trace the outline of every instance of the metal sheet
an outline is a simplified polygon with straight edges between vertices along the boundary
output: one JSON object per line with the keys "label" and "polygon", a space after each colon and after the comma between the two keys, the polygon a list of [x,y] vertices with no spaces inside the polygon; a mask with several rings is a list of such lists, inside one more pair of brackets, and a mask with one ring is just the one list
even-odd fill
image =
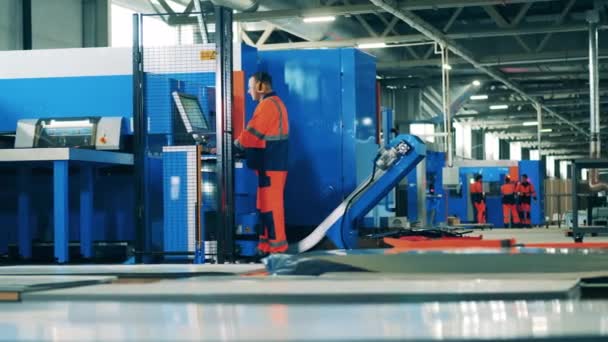
{"label": "metal sheet", "polygon": [[0,292],[15,292],[34,291],[59,288],[106,283],[116,279],[115,277],[109,276],[0,276]]}
{"label": "metal sheet", "polygon": [[226,341],[350,341],[406,340],[427,341],[444,339],[452,341],[530,339],[549,341],[581,338],[585,341],[600,341],[608,336],[608,301],[578,302],[565,301],[533,302],[520,301],[514,302],[492,301],[487,302],[363,305],[205,305],[173,303],[68,302],[3,304],[0,313],[0,337],[13,341],[35,340],[110,341],[199,341],[203,340]]}
{"label": "metal sheet", "polygon": [[210,274],[238,274],[263,269],[263,266],[259,264],[238,264],[220,265],[216,264],[196,265],[166,264],[160,265],[102,265],[86,266],[78,265],[56,266],[14,266],[0,267],[0,276],[13,275],[110,275],[124,277],[161,277],[190,276]]}
{"label": "metal sheet", "polygon": [[55,161],[59,160],[80,161],[96,163],[108,164],[133,165],[133,154],[92,150],[86,149],[64,148],[32,148],[30,149],[0,149],[0,162],[46,161]]}
{"label": "metal sheet", "polygon": [[351,304],[356,303],[398,303],[431,301],[438,302],[466,300],[531,300],[574,299],[579,297],[578,280],[567,279],[533,280],[524,278],[518,279],[469,279],[459,280],[456,275],[453,279],[431,280],[419,279],[413,280],[396,277],[379,276],[380,280],[369,277],[361,278],[354,275],[350,277],[332,278],[304,277],[266,277],[246,278],[224,277],[201,277],[182,280],[169,280],[143,284],[112,284],[37,292],[23,295],[23,301],[125,301],[134,302],[148,301],[161,302],[222,303],[305,304],[316,303],[320,304],[335,303]]}
{"label": "metal sheet", "polygon": [[535,273],[604,272],[608,271],[608,251],[596,249],[535,248],[483,249],[474,248],[439,251],[435,250],[421,251],[402,251],[396,249],[390,249],[317,252],[291,256],[281,255],[273,255],[264,260],[270,273],[281,274],[320,274],[333,271],[332,265],[345,266],[373,272],[418,274],[439,273],[453,274],[466,273]]}

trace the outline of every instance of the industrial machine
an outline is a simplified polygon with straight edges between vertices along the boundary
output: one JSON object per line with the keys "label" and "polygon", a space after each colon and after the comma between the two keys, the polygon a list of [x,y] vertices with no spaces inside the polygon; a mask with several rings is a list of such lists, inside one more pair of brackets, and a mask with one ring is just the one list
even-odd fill
{"label": "industrial machine", "polygon": [[368,179],[351,193],[310,235],[291,248],[291,251],[299,253],[309,250],[327,236],[337,248],[353,248],[357,246],[358,232],[356,223],[386,196],[397,184],[403,178],[416,167],[418,163],[424,159],[426,152],[426,145],[418,138],[411,135],[399,135],[387,146],[379,152],[374,161],[374,167],[372,173]]}
{"label": "industrial machine", "polygon": [[99,150],[119,150],[123,147],[124,121],[123,117],[81,117],[77,118],[56,118],[22,119],[17,122],[17,125],[14,148],[35,148],[68,147],[87,148]]}

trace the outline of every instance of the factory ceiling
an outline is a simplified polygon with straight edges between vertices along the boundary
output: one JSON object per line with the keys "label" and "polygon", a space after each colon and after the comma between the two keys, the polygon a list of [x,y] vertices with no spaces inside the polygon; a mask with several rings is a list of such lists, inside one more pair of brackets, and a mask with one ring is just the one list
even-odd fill
{"label": "factory ceiling", "polygon": [[[305,48],[364,47],[378,59],[378,74],[385,87],[423,87],[441,84],[441,59],[428,33],[432,32],[454,47],[450,60],[452,85],[458,86],[477,80],[483,82],[477,93],[489,96],[485,101],[468,101],[454,119],[472,122],[478,127],[492,131],[502,132],[505,139],[536,142],[536,136],[509,138],[507,121],[518,122],[535,119],[535,103],[543,105],[544,124],[551,126],[553,135],[569,134],[580,141],[589,141],[589,73],[587,12],[596,8],[600,15],[599,63],[600,83],[600,114],[606,114],[608,105],[608,0],[410,0],[406,1],[374,0],[260,0],[256,11],[235,14],[235,20],[241,24],[243,41],[262,50]],[[166,20],[168,24],[180,24],[196,18],[179,16],[179,12],[192,11],[195,7],[191,0],[112,0],[117,4],[143,12],[172,13]],[[554,138],[550,146],[559,151],[576,147]],[[306,23],[304,18],[333,17],[331,22]],[[213,20],[210,2],[202,1],[202,9],[209,12],[205,19]],[[488,108],[496,104],[506,104],[510,107],[505,111],[493,111]]]}

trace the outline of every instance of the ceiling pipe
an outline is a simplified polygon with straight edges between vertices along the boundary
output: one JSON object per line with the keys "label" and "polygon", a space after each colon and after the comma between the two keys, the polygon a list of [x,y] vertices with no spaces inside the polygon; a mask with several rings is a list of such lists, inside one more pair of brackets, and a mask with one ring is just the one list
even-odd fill
{"label": "ceiling pipe", "polygon": [[[275,26],[281,30],[309,41],[303,43],[319,44],[323,42],[330,44],[334,43],[339,45],[342,40],[352,40],[359,35],[370,34],[352,20],[337,17],[335,22],[308,24],[303,22],[303,17],[314,16],[306,13],[307,8],[294,8],[301,4],[304,6],[309,5],[310,1],[259,0],[210,0],[213,4],[230,8],[247,13],[239,13],[242,15],[259,15],[264,16],[267,12],[276,11],[284,11],[299,10],[303,11],[304,15],[296,15],[289,17],[260,19]],[[383,59],[396,58],[398,52],[390,49],[381,49],[373,51],[376,56]],[[281,50],[291,48],[290,44],[301,44],[299,43],[289,43],[287,44],[262,44],[256,47],[261,51],[268,50],[277,50],[267,46],[282,46]],[[246,29],[248,24],[242,22],[243,27]],[[235,17],[238,22],[238,13]]]}
{"label": "ceiling pipe", "polygon": [[228,8],[234,9],[241,12],[256,12],[260,4],[260,0],[209,0],[216,6],[220,6]]}
{"label": "ceiling pipe", "polygon": [[[589,35],[588,39],[589,49],[589,70],[590,102],[590,130],[591,134],[590,141],[590,148],[589,150],[591,159],[599,159],[601,155],[600,124],[599,107],[599,83],[598,60],[598,44],[599,34],[598,30],[599,22],[599,13],[596,6],[595,10],[587,12],[587,20],[589,24]],[[598,169],[591,169],[589,172],[588,182],[590,190],[595,192],[608,190],[608,183],[600,182]]]}
{"label": "ceiling pipe", "polygon": [[[487,74],[496,80],[501,82],[523,97],[529,99],[533,104],[538,104],[536,99],[526,94],[519,86],[508,79],[500,72],[491,68],[482,65],[475,59],[471,53],[457,43],[449,39],[441,32],[410,11],[405,11],[400,9],[397,2],[393,0],[369,0],[375,5],[383,9],[397,17],[432,40],[436,41],[441,45],[449,49],[459,56],[473,65],[473,66]],[[551,115],[558,118],[578,131],[586,135],[590,135],[586,131],[546,106],[540,103],[541,109]]]}

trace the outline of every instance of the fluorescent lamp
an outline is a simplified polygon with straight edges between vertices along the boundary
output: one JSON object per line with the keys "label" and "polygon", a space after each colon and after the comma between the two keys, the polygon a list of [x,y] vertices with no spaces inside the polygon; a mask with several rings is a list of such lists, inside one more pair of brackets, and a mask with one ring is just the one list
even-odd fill
{"label": "fluorescent lamp", "polygon": [[475,80],[472,82],[473,86],[476,86],[477,87],[481,85],[481,82],[479,80]]}
{"label": "fluorescent lamp", "polygon": [[378,42],[380,43],[368,43],[358,44],[357,47],[361,49],[368,49],[379,48],[383,48],[387,47],[386,43],[382,42]]}
{"label": "fluorescent lamp", "polygon": [[335,16],[322,16],[318,17],[307,17],[303,18],[303,22],[308,23],[328,22],[331,22],[335,20],[336,19]]}
{"label": "fluorescent lamp", "polygon": [[546,133],[552,132],[552,129],[550,128],[544,128],[546,129],[541,129],[541,132]]}
{"label": "fluorescent lamp", "polygon": [[470,96],[470,99],[473,100],[486,100],[488,99],[488,95],[484,94],[480,95],[474,95]]}
{"label": "fluorescent lamp", "polygon": [[445,70],[452,70],[452,69],[451,65],[447,64],[444,64],[443,67]]}
{"label": "fluorescent lamp", "polygon": [[50,123],[45,126],[45,127],[54,128],[67,128],[86,127],[91,127],[93,124],[89,121],[91,120],[79,120],[65,121],[51,120]]}
{"label": "fluorescent lamp", "polygon": [[492,105],[488,108],[491,110],[500,110],[507,109],[510,107],[507,105]]}
{"label": "fluorescent lamp", "polygon": [[537,126],[538,124],[538,122],[536,121],[532,121],[528,122],[524,122],[523,125],[524,126]]}
{"label": "fluorescent lamp", "polygon": [[373,124],[373,120],[370,118],[367,117],[362,119],[362,124],[365,126],[371,126]]}

